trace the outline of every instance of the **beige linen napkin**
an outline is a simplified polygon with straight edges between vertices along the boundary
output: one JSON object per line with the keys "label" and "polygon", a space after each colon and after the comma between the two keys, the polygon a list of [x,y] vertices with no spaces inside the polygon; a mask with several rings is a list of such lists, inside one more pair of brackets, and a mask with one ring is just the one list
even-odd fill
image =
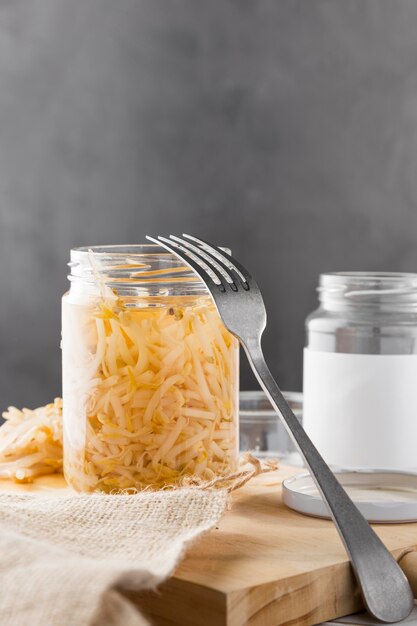
{"label": "beige linen napkin", "polygon": [[149,623],[121,593],[123,589],[136,590],[152,588],[170,575],[181,556],[187,543],[215,525],[225,509],[228,495],[225,489],[213,490],[181,489],[176,491],[148,492],[126,496],[88,495],[72,495],[56,496],[6,493],[0,494],[0,626],[118,626],[142,626]]}

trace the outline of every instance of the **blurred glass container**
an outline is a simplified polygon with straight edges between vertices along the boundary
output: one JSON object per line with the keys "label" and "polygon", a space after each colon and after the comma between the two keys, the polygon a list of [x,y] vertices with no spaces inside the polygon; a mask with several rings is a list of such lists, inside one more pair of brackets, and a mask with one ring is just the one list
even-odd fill
{"label": "blurred glass container", "polygon": [[[282,464],[301,466],[303,464],[294,444],[279,417],[273,409],[267,397],[263,391],[241,391],[239,405],[240,433],[240,451],[252,451],[257,458],[278,458]],[[303,395],[299,392],[282,392],[297,418],[302,422]]]}
{"label": "blurred glass container", "polygon": [[366,469],[414,470],[417,465],[416,445],[417,435],[417,273],[369,272],[335,272],[321,275],[318,290],[320,306],[306,319],[306,346],[304,352],[303,409],[303,426],[327,464],[347,469]]}

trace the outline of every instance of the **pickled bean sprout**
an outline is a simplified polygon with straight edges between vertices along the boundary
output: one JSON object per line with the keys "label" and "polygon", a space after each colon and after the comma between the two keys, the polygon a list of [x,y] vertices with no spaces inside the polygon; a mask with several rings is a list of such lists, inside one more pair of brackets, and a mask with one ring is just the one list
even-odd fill
{"label": "pickled bean sprout", "polygon": [[6,421],[0,427],[0,478],[6,478],[13,479],[18,482],[31,482],[35,477],[61,471],[62,467],[62,401],[59,397],[54,402],[34,410],[24,408],[20,410],[12,406],[2,414]]}
{"label": "pickled bean sprout", "polygon": [[98,489],[109,492],[132,488],[159,487],[178,482],[183,476],[190,475],[209,480],[216,476],[229,474],[236,469],[238,454],[237,412],[238,394],[238,342],[225,328],[209,296],[175,298],[175,305],[163,301],[153,306],[129,306],[127,299],[101,297],[93,302],[77,303],[66,296],[63,303],[64,432],[64,468],[67,481],[78,491],[92,491]]}

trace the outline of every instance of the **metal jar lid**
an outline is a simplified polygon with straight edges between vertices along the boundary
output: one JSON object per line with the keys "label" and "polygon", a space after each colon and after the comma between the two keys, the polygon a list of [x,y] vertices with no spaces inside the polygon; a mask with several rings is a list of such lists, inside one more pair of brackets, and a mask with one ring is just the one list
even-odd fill
{"label": "metal jar lid", "polygon": [[[417,521],[417,472],[410,472],[387,470],[349,470],[337,469],[335,474],[358,508],[367,520],[374,523],[400,523]],[[301,473],[286,479],[283,483],[283,501],[289,507],[301,513],[322,518],[331,519],[327,508],[320,495],[314,482],[309,473]]]}

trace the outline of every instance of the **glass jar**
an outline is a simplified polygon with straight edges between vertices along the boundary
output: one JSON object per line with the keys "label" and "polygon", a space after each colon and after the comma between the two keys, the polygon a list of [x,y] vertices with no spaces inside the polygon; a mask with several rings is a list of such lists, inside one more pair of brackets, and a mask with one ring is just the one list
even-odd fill
{"label": "glass jar", "polygon": [[[240,432],[240,451],[250,451],[257,457],[261,459],[272,458],[278,458],[281,465],[302,465],[302,461],[297,448],[284,425],[277,415],[265,393],[260,391],[241,391],[239,404]],[[302,423],[302,410],[303,402],[301,392],[283,391],[284,397],[298,420]]]}
{"label": "glass jar", "polygon": [[328,463],[346,468],[408,469],[417,467],[417,273],[341,272],[321,275],[319,289],[320,307],[306,319],[306,347],[304,351],[304,427]]}
{"label": "glass jar", "polygon": [[156,488],[178,483],[188,474],[205,480],[236,470],[238,455],[238,342],[224,327],[207,290],[201,280],[175,257],[156,245],[79,248],[71,250],[71,289],[63,296],[62,325],[64,452],[64,469],[66,481],[79,492],[103,491],[112,492],[128,489]]}

